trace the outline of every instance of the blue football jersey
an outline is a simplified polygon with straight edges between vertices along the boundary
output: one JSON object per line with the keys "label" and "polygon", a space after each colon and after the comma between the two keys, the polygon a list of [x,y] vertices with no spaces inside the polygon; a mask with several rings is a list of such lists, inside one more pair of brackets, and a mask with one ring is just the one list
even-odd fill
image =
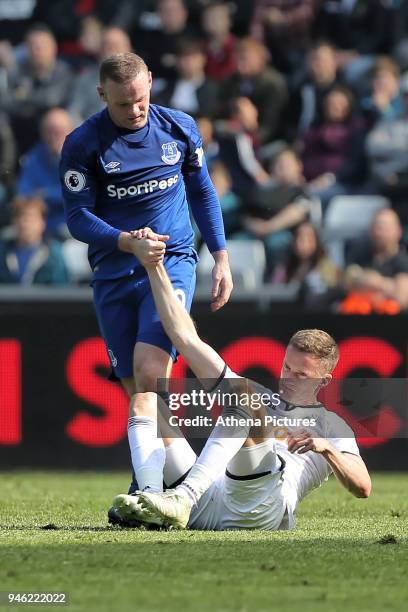
{"label": "blue football jersey", "polygon": [[64,144],[61,161],[61,178],[68,226],[73,236],[89,244],[89,260],[96,279],[116,278],[130,273],[141,263],[131,254],[121,252],[116,245],[121,231],[129,231],[149,226],[155,231],[170,236],[166,250],[171,253],[185,253],[191,251],[194,236],[190,220],[186,192],[185,180],[193,173],[207,172],[203,155],[201,136],[193,119],[185,113],[151,104],[146,126],[134,132],[119,128],[113,123],[107,109],[91,117],[69,135]]}

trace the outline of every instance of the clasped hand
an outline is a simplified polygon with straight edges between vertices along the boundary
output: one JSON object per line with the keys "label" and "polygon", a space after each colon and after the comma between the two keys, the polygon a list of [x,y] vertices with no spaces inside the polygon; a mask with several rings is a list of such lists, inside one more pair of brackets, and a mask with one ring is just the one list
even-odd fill
{"label": "clasped hand", "polygon": [[166,249],[166,243],[169,239],[169,235],[162,235],[155,233],[149,226],[141,229],[129,232],[134,240],[131,243],[133,253],[139,260],[144,267],[155,266],[163,262]]}

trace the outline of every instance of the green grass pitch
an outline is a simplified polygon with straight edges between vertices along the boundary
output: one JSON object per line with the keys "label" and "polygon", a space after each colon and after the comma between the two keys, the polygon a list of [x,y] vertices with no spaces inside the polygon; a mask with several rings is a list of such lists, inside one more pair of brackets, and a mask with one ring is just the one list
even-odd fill
{"label": "green grass pitch", "polygon": [[[180,611],[244,612],[300,610],[321,611],[387,611],[408,610],[408,475],[374,475],[372,496],[367,500],[353,499],[333,479],[321,489],[312,493],[300,506],[297,529],[291,532],[148,532],[106,527],[106,510],[114,495],[124,490],[128,482],[128,474],[79,473],[75,474],[15,472],[0,474],[0,591],[66,591],[69,595],[68,611]],[[57,610],[63,606],[49,605],[43,608]],[[41,529],[50,523],[58,529]]]}

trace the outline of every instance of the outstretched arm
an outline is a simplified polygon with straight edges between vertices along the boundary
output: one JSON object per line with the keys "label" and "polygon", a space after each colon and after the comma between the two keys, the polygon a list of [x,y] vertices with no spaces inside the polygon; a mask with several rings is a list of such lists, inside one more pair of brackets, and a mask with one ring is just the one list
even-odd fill
{"label": "outstretched arm", "polygon": [[191,317],[177,298],[164,266],[160,262],[158,266],[150,265],[145,266],[148,274],[157,310],[166,333],[178,351],[186,360],[194,374],[200,379],[218,379],[225,367],[225,363],[215,350],[201,340],[198,335]]}

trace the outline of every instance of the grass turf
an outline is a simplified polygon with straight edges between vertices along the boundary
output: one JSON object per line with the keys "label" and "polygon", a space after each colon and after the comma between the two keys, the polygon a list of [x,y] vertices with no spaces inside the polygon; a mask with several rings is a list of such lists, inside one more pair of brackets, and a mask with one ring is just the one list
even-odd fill
{"label": "grass turf", "polygon": [[[183,610],[220,612],[225,611],[301,610],[321,611],[407,610],[408,596],[408,475],[374,475],[373,492],[369,500],[358,500],[346,493],[333,479],[321,489],[311,494],[301,505],[296,532],[148,532],[106,527],[106,509],[114,495],[127,487],[128,475],[83,473],[73,474],[16,472],[0,474],[0,591],[69,592],[69,611]],[[57,610],[62,606],[48,605],[48,609]]]}

